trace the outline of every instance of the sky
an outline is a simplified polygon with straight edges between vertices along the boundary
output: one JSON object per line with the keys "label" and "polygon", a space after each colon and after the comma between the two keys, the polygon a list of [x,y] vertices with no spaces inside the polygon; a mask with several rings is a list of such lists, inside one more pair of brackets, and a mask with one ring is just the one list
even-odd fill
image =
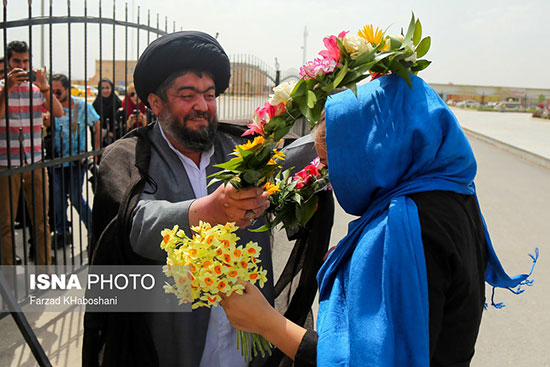
{"label": "sky", "polygon": [[[229,55],[242,54],[254,55],[270,65],[274,65],[276,57],[283,72],[292,69],[297,70],[303,64],[305,47],[305,61],[312,60],[323,47],[322,38],[344,30],[355,32],[367,24],[372,24],[395,34],[407,28],[412,12],[421,20],[424,36],[429,35],[432,39],[431,49],[425,57],[434,63],[420,74],[428,83],[443,83],[540,88],[550,89],[550,49],[548,45],[550,0],[525,0],[521,1],[501,0],[465,0],[455,1],[441,0],[391,1],[349,0],[345,2],[322,0],[281,0],[277,1],[249,0],[128,0],[129,18],[135,21],[139,5],[141,23],[146,22],[148,8],[151,12],[152,23],[156,25],[156,13],[160,14],[161,25],[167,15],[170,31],[174,22],[177,30],[201,30],[213,35],[218,34],[218,39]],[[59,72],[67,72],[69,48],[73,59],[83,59],[83,25],[73,25],[70,48],[67,38],[67,25],[54,26],[53,36],[54,68]],[[99,48],[98,25],[90,25],[88,31],[88,76],[92,75]],[[8,0],[8,20],[25,18],[28,14],[27,1]],[[112,59],[112,26],[103,29],[102,53],[104,59]],[[137,36],[132,33],[129,37],[129,56],[134,59],[145,48],[146,36],[141,33],[139,50],[136,50]],[[115,32],[115,58],[124,58],[124,31],[117,28]],[[67,14],[67,0],[52,0],[54,16]],[[8,31],[8,39],[28,39],[28,27]],[[84,0],[71,0],[71,15],[83,15]],[[87,0],[88,16],[98,16],[99,0]],[[102,16],[113,16],[113,0],[102,0]],[[124,2],[116,0],[116,19],[124,19]],[[75,66],[73,62],[71,67],[74,79],[83,75],[83,62]],[[38,27],[33,27],[32,33],[35,50],[40,43]],[[33,0],[33,15],[40,14],[40,1]],[[35,51],[33,61],[35,65],[40,62]],[[307,37],[304,43],[304,31],[307,27]],[[47,14],[49,1],[45,0]]]}

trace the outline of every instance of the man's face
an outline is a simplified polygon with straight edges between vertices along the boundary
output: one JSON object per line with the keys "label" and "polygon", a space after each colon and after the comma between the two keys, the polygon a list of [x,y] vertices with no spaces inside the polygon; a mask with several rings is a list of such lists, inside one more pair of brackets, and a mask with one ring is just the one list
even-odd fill
{"label": "man's face", "polygon": [[216,129],[217,124],[216,111],[217,113],[215,90],[215,85],[212,79],[204,74],[200,77],[193,73],[187,73],[175,79],[171,86],[166,93],[166,99],[158,115],[162,126],[169,135],[185,148],[191,151],[200,152],[207,150],[211,147]]}
{"label": "man's face", "polygon": [[27,52],[22,52],[20,53],[16,52],[12,52],[11,58],[9,60],[9,66],[10,70],[11,70],[15,68],[20,68],[26,70],[28,70],[29,66],[29,53]]}
{"label": "man's face", "polygon": [[68,97],[68,89],[64,88],[61,82],[59,81],[54,80],[53,82],[52,80],[52,91],[53,93],[59,101],[63,103],[67,101]]}

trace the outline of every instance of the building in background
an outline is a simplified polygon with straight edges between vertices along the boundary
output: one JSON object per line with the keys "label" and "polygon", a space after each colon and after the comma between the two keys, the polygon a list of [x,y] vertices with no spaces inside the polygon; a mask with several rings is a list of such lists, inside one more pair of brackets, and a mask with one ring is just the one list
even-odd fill
{"label": "building in background", "polygon": [[87,81],[88,85],[97,86],[100,79],[105,78],[112,80],[119,95],[123,94],[125,86],[133,81],[133,75],[137,60],[115,60],[113,64],[113,60],[96,60],[95,67],[95,74]]}
{"label": "building in background", "polygon": [[244,62],[231,62],[231,75],[230,84],[226,94],[232,95],[249,96],[268,95],[271,91],[274,85],[274,83],[269,79],[267,73],[260,66]]}

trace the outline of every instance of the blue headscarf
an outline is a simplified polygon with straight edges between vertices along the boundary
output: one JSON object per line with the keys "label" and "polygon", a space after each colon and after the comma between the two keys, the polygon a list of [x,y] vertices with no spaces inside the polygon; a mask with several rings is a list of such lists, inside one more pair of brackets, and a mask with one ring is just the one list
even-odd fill
{"label": "blue headscarf", "polygon": [[[318,366],[429,366],[429,317],[426,267],[417,207],[406,195],[417,192],[439,190],[476,195],[473,183],[477,167],[472,150],[454,115],[433,89],[421,79],[411,75],[412,89],[398,75],[388,75],[359,87],[357,98],[350,90],[331,96],[326,103],[326,137],[330,180],[339,203],[346,212],[361,217],[350,223],[347,235],[330,255],[319,271],[320,303],[318,322]],[[526,282],[527,274],[511,278],[506,274],[497,257],[486,230],[488,257],[487,281],[493,286],[514,287]]]}

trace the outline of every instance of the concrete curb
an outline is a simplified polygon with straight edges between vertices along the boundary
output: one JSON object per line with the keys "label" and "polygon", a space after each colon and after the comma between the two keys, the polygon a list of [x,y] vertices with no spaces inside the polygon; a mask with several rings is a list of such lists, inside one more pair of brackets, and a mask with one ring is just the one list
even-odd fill
{"label": "concrete curb", "polygon": [[483,141],[496,147],[509,152],[523,159],[547,169],[550,169],[550,159],[539,155],[514,146],[496,139],[480,133],[469,129],[465,127],[462,127],[465,133],[479,140]]}

